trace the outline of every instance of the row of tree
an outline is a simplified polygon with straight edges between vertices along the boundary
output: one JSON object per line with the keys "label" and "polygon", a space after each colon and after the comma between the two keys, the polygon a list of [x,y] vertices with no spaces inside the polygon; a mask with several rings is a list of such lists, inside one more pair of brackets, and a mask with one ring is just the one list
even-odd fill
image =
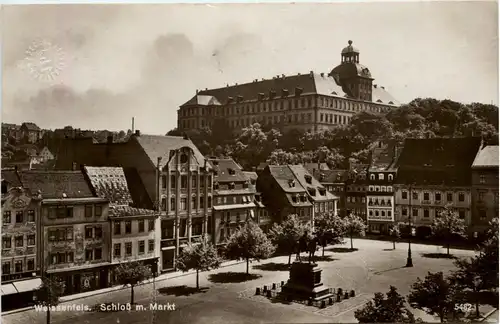
{"label": "row of tree", "polygon": [[[484,296],[497,291],[499,282],[498,235],[498,217],[490,222],[490,229],[487,234],[487,240],[478,247],[479,252],[475,257],[458,259],[454,263],[457,269],[446,276],[441,272],[433,273],[429,272],[423,280],[419,278],[413,284],[407,299],[411,307],[422,310],[430,315],[438,316],[441,322],[450,320],[457,322],[470,316],[474,305],[476,318],[480,317],[480,306]],[[410,309],[406,307],[404,299],[392,285],[385,297],[382,293],[376,293],[373,300],[367,303],[363,308],[356,311],[355,316],[360,323],[414,323],[422,320],[416,320]],[[493,302],[497,303],[498,297],[494,297]]]}
{"label": "row of tree", "polygon": [[[475,103],[466,105],[449,100],[437,100],[428,98],[414,100],[410,103],[394,109],[384,115],[368,112],[358,112],[352,119],[349,125],[340,125],[328,130],[313,134],[295,129],[285,132],[278,126],[254,124],[247,127],[235,138],[227,137],[229,126],[224,119],[216,120],[212,128],[204,128],[186,131],[188,135],[204,155],[231,156],[247,169],[267,160],[274,164],[311,162],[320,160],[327,163],[332,167],[346,167],[349,161],[356,163],[367,163],[370,145],[377,141],[395,140],[401,144],[405,138],[422,138],[468,136],[481,136],[491,143],[496,143],[498,139],[498,106]],[[175,129],[167,133],[167,135],[183,135],[179,130]]]}

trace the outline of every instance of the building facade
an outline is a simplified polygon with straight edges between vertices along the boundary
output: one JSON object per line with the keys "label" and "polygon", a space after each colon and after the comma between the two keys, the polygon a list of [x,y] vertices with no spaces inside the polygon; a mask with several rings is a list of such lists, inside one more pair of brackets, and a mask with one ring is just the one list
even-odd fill
{"label": "building facade", "polygon": [[[312,173],[313,177],[319,180],[320,183],[332,194],[338,197],[338,205],[337,207],[338,213],[341,217],[345,217],[347,214],[346,202],[347,198],[346,191],[346,186],[348,179],[349,174],[348,170],[321,170],[320,172],[318,168],[313,168]],[[349,196],[349,204],[351,201],[351,196]]]}
{"label": "building facade", "polygon": [[345,211],[344,215],[354,214],[362,218],[366,223],[367,219],[367,204],[366,199],[368,187],[367,173],[368,165],[357,165],[351,167],[346,181],[345,192]]}
{"label": "building facade", "polygon": [[286,131],[293,128],[314,132],[329,129],[335,126],[348,124],[354,114],[361,111],[386,112],[395,107],[399,106],[399,102],[392,97],[384,88],[373,83],[373,78],[369,69],[359,63],[359,52],[349,40],[349,45],[341,51],[341,63],[329,73],[310,73],[287,76],[283,75],[261,80],[256,79],[250,83],[230,85],[216,89],[196,90],[195,96],[181,106],[178,112],[178,130],[185,130],[206,127],[218,127],[225,126],[237,131],[256,122]]}
{"label": "building facade", "polygon": [[407,223],[411,220],[412,226],[416,227],[417,236],[426,236],[430,234],[430,227],[434,219],[445,205],[451,205],[458,214],[460,218],[464,219],[468,226],[471,222],[471,166],[481,146],[481,138],[470,137],[468,138],[406,139],[397,163],[397,178],[395,186],[395,208],[396,220]]}
{"label": "building facade", "polygon": [[43,134],[42,135],[42,130],[34,123],[30,122],[26,122],[22,124],[20,128],[21,138],[25,140],[29,143],[35,143],[39,140],[40,140]]}
{"label": "building facade", "polygon": [[489,228],[489,222],[494,218],[499,216],[499,153],[498,146],[484,146],[476,157],[472,165],[472,207],[471,230],[475,232],[483,232]]}
{"label": "building facade", "polygon": [[210,159],[209,161],[213,168],[214,172],[214,180],[213,189],[214,197],[213,214],[215,243],[218,244],[224,243],[238,228],[241,225],[248,220],[252,219],[257,222],[255,198],[256,190],[249,177],[243,172],[241,167],[232,159]]}
{"label": "building facade", "polygon": [[2,309],[7,310],[16,306],[29,304],[32,300],[34,291],[41,285],[40,273],[40,245],[38,232],[39,222],[40,200],[38,196],[33,196],[30,191],[23,188],[15,171],[2,171],[2,211],[3,215],[2,222]]}

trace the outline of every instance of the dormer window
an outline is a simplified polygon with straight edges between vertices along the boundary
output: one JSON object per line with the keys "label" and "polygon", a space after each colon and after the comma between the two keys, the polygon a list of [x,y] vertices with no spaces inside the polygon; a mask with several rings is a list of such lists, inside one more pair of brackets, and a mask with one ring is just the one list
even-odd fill
{"label": "dormer window", "polygon": [[288,89],[282,89],[282,97],[288,97]]}
{"label": "dormer window", "polygon": [[230,190],[234,190],[235,188],[235,184],[236,183],[233,182],[229,183],[229,188]]}
{"label": "dormer window", "polygon": [[243,188],[248,188],[249,183],[247,182],[249,181],[243,183]]}
{"label": "dormer window", "polygon": [[258,99],[261,100],[263,100],[265,95],[264,93],[259,93],[258,95]]}
{"label": "dormer window", "polygon": [[393,175],[391,174],[388,175],[388,180],[391,181],[393,181]]}
{"label": "dormer window", "polygon": [[276,92],[273,90],[272,89],[269,93],[269,98],[272,99],[276,96]]}
{"label": "dormer window", "polygon": [[341,175],[339,172],[337,175],[337,181],[340,181],[341,179]]}
{"label": "dormer window", "polygon": [[296,195],[293,195],[292,198],[293,203],[297,203],[298,202],[297,197]]}
{"label": "dormer window", "polygon": [[243,100],[243,96],[239,95],[237,97],[237,102],[242,102]]}
{"label": "dormer window", "polygon": [[213,170],[215,176],[218,176],[218,170]]}
{"label": "dormer window", "polygon": [[228,173],[231,175],[235,175],[235,173],[236,173],[234,169],[230,168],[228,168]]}
{"label": "dormer window", "polygon": [[375,175],[373,174],[370,175],[370,180],[375,180]]}
{"label": "dormer window", "polygon": [[312,183],[312,177],[309,175],[305,175],[304,177],[307,183],[310,184]]}
{"label": "dormer window", "polygon": [[292,179],[288,181],[289,187],[293,188],[294,186],[295,188],[295,180]]}
{"label": "dormer window", "polygon": [[308,189],[307,187],[308,192],[311,196],[315,196],[316,192],[316,189],[314,188],[309,187]]}
{"label": "dormer window", "polygon": [[319,188],[318,190],[321,196],[325,196],[326,195],[326,191],[325,188]]}
{"label": "dormer window", "polygon": [[306,195],[303,195],[300,197],[302,202],[306,202],[306,198],[307,200]]}
{"label": "dormer window", "polygon": [[382,173],[381,172],[378,176],[378,180],[384,180],[384,174]]}

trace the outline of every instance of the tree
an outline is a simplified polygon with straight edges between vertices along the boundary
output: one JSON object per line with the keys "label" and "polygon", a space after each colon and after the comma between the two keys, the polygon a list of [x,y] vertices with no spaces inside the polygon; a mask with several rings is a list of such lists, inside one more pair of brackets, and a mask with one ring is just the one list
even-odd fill
{"label": "tree", "polygon": [[397,240],[401,237],[400,229],[400,225],[398,224],[393,224],[390,229],[389,232],[393,242],[393,248],[395,251],[396,247],[395,244]]}
{"label": "tree", "polygon": [[466,237],[466,228],[464,220],[460,219],[457,212],[453,210],[451,205],[447,204],[439,214],[439,216],[434,219],[431,228],[434,236],[444,239],[446,241],[447,251],[447,256],[449,253],[450,241],[458,237]]}
{"label": "tree", "polygon": [[250,259],[254,259],[258,261],[269,257],[274,252],[275,248],[258,225],[251,221],[248,221],[245,225],[239,228],[229,239],[226,248],[226,256],[232,259],[246,259],[246,273],[249,274],[249,263]]}
{"label": "tree", "polygon": [[411,291],[408,297],[408,301],[412,307],[422,310],[431,315],[435,315],[439,316],[441,323],[452,314],[455,317],[460,314],[455,310],[455,304],[457,304],[459,297],[455,286],[453,286],[447,278],[445,278],[442,272],[433,273],[429,272],[423,281],[419,277],[417,280],[412,286]]}
{"label": "tree", "polygon": [[390,289],[385,299],[383,293],[375,293],[373,300],[368,302],[363,308],[355,311],[355,318],[361,323],[415,323],[415,319],[414,316],[409,309],[405,307],[404,303],[405,303],[404,297],[399,294],[394,286],[390,286]]}
{"label": "tree", "polygon": [[218,257],[216,248],[208,242],[207,238],[204,238],[200,244],[196,245],[189,244],[188,246],[183,249],[182,253],[177,260],[177,268],[182,271],[186,272],[192,269],[196,269],[196,288],[199,289],[199,271],[207,271],[211,269],[215,269],[219,267],[221,263],[221,259]]}
{"label": "tree", "polygon": [[134,304],[134,287],[148,278],[152,277],[152,273],[150,268],[142,263],[138,261],[132,261],[128,262],[119,264],[116,269],[117,281],[124,286],[130,285],[131,289],[131,304]]}
{"label": "tree", "polygon": [[322,213],[318,214],[315,218],[315,227],[316,233],[315,233],[319,243],[322,248],[322,256],[324,256],[324,250],[327,245],[332,244],[341,244],[345,241],[343,239],[346,230],[344,221],[340,217],[331,212],[327,213]]}
{"label": "tree", "polygon": [[305,230],[305,226],[299,219],[298,215],[294,214],[289,214],[286,218],[281,224],[274,223],[269,233],[269,237],[273,244],[277,246],[278,250],[287,253],[289,257],[288,264],[290,265],[291,261],[291,257],[293,253],[297,250],[300,238],[303,234]]}
{"label": "tree", "polygon": [[46,276],[42,277],[42,284],[35,293],[36,303],[43,306],[47,308],[47,312],[46,323],[50,324],[50,314],[51,308],[57,306],[60,298],[64,292],[65,286],[64,282],[57,279]]}
{"label": "tree", "polygon": [[481,271],[482,280],[487,288],[485,289],[496,289],[499,285],[499,247],[498,243],[499,237],[499,229],[498,218],[495,218],[490,221],[485,241],[480,245],[479,250],[479,255],[478,259],[479,267],[484,271]]}
{"label": "tree", "polygon": [[346,231],[346,232],[349,236],[350,237],[351,249],[353,249],[353,236],[355,235],[359,235],[363,236],[365,235],[366,225],[362,219],[360,217],[353,214],[349,214],[344,220],[344,224]]}

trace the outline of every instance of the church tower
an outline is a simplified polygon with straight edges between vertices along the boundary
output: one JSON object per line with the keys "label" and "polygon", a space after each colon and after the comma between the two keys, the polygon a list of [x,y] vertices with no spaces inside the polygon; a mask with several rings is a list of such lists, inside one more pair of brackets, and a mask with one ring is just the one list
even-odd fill
{"label": "church tower", "polygon": [[373,79],[368,68],[359,63],[359,57],[360,53],[358,49],[351,45],[353,43],[350,39],[348,42],[348,46],[342,49],[341,56],[341,63],[331,71],[329,75],[335,78],[350,97],[361,100],[372,101],[372,83]]}

